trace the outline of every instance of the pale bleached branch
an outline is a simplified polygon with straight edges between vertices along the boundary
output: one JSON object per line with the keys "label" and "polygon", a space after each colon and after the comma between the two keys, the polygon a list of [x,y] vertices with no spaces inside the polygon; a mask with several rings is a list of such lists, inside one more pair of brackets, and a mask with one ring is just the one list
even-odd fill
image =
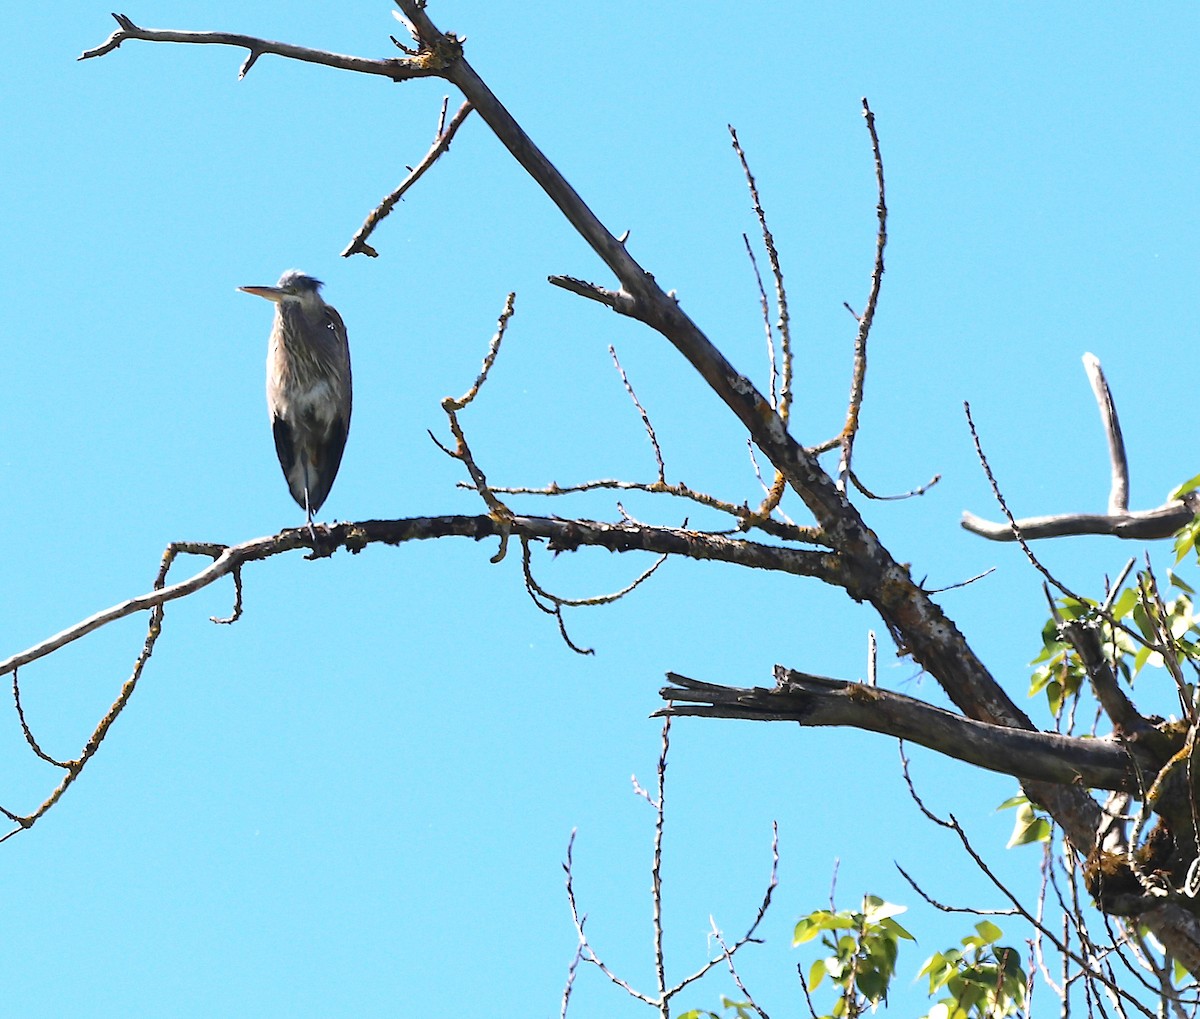
{"label": "pale bleached branch", "polygon": [[1129,473],[1121,430],[1113,398],[1098,359],[1089,353],[1083,356],[1083,362],[1098,403],[1109,449],[1112,479],[1107,513],[1070,513],[1011,519],[1009,523],[988,521],[964,510],[961,523],[963,528],[982,537],[996,541],[1031,540],[1090,534],[1115,536],[1122,539],[1153,540],[1170,538],[1200,512],[1200,492],[1192,491],[1151,510],[1128,511]]}
{"label": "pale bleached branch", "polygon": [[1109,516],[1120,514],[1128,511],[1129,489],[1129,468],[1120,425],[1113,397],[1098,358],[1089,352],[1083,355],[1083,364],[1096,398],[1109,451],[1112,479],[1108,507]]}

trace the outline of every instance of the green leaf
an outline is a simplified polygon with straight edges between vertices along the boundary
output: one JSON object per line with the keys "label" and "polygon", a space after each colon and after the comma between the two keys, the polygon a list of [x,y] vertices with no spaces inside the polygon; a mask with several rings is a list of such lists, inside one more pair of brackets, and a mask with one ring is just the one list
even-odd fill
{"label": "green leaf", "polygon": [[1030,804],[1026,803],[1018,807],[1013,832],[1007,844],[1007,849],[1035,842],[1044,842],[1049,839],[1051,831],[1049,823],[1045,818],[1037,815]]}
{"label": "green leaf", "polygon": [[1002,935],[1001,929],[993,923],[987,920],[983,920],[975,925],[975,929],[987,944],[994,944]]}
{"label": "green leaf", "polygon": [[1003,810],[1029,803],[1028,798],[1021,794],[1011,797],[1003,802],[996,808],[997,812]]}
{"label": "green leaf", "polygon": [[864,897],[864,906],[865,920],[867,924],[874,924],[886,919],[903,913],[907,911],[907,907],[890,903],[876,896],[869,895]]}
{"label": "green leaf", "polygon": [[1138,600],[1138,591],[1134,588],[1130,587],[1125,589],[1113,604],[1110,611],[1113,616],[1119,619],[1123,618],[1131,612]]}
{"label": "green leaf", "polygon": [[1168,498],[1170,500],[1178,499],[1188,492],[1200,488],[1200,473],[1175,488],[1169,493]]}
{"label": "green leaf", "polygon": [[1168,570],[1168,580],[1171,585],[1192,595],[1196,593],[1194,588],[1185,582],[1175,574],[1173,570]]}
{"label": "green leaf", "polygon": [[886,919],[880,924],[891,938],[898,938],[915,942],[916,938],[902,926],[895,921],[890,919]]}
{"label": "green leaf", "polygon": [[793,947],[812,939],[822,932],[839,929],[847,929],[853,926],[853,922],[847,913],[832,913],[825,910],[814,912],[803,918],[796,925],[793,938]]}

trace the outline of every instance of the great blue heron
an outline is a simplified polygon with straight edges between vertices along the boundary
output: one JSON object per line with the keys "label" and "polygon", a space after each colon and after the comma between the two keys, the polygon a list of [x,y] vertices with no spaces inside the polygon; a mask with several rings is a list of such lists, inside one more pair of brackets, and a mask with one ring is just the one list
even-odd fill
{"label": "great blue heron", "polygon": [[320,297],[321,282],[297,270],[285,271],[276,286],[246,286],[237,289],[275,302],[275,313],[267,360],[266,394],[277,454],[292,496],[304,510],[311,535],[313,516],[328,496],[339,467],[348,434],[352,405],[352,381],[347,332],[340,314]]}

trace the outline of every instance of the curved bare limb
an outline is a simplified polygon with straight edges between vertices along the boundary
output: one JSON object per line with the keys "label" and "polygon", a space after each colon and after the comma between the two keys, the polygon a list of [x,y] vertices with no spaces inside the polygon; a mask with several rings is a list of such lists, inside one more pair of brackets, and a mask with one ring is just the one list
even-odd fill
{"label": "curved bare limb", "polygon": [[[1096,397],[1109,451],[1112,479],[1107,513],[1069,513],[1015,519],[1013,524],[988,521],[967,511],[963,513],[961,524],[964,529],[993,541],[1029,540],[1091,534],[1108,535],[1124,539],[1151,540],[1170,538],[1200,512],[1200,492],[1192,491],[1153,509],[1141,511],[1128,511],[1129,483],[1128,464],[1115,403],[1098,358],[1088,352],[1083,357],[1083,363]],[[1013,530],[1014,526],[1020,531],[1020,538]]]}

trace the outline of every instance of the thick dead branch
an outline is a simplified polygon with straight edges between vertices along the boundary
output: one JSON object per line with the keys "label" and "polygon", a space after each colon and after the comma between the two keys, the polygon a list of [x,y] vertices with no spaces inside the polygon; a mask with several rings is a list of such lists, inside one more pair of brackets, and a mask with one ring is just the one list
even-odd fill
{"label": "thick dead branch", "polygon": [[[854,599],[873,603],[893,631],[902,635],[907,651],[943,685],[956,705],[974,718],[1032,729],[1030,720],[993,679],[943,612],[912,580],[907,569],[894,560],[810,451],[795,441],[770,403],[747,378],[739,374],[709,339],[604,226],[459,53],[444,75],[458,86],[482,118],[619,280],[621,291],[603,291],[585,284],[577,291],[604,302],[654,328],[679,350],[715,393],[744,424],[759,447],[809,508],[825,535],[853,566],[845,571],[852,582],[846,588]],[[437,48],[441,34],[428,18],[421,0],[395,0],[413,26],[424,47]],[[1080,799],[1076,806],[1090,815],[1091,811]]]}
{"label": "thick dead branch", "polygon": [[[558,278],[554,281],[644,323],[667,338],[742,423],[752,439],[805,504],[832,553],[783,549],[681,530],[514,516],[506,527],[521,536],[549,538],[552,548],[572,549],[589,543],[622,551],[639,548],[790,571],[842,586],[854,600],[868,602],[878,611],[904,652],[939,682],[964,715],[996,725],[1034,729],[1028,717],[990,675],[951,620],[889,552],[810,451],[797,443],[768,399],[731,364],[681,308],[602,223],[543,154],[463,57],[461,39],[438,31],[426,13],[425,0],[397,0],[419,45],[415,54],[389,61],[372,61],[275,44],[245,36],[144,30],[119,17],[120,31],[87,57],[109,52],[127,38],[184,43],[217,43],[244,47],[251,51],[242,73],[264,52],[397,79],[436,75],[456,85],[482,119],[614,275],[619,286],[614,289]],[[258,542],[290,542],[289,548],[312,547],[314,555],[328,555],[341,545],[355,552],[373,541],[389,542],[460,534],[477,538],[498,533],[495,519],[485,516],[368,522],[322,528],[320,543],[299,532],[287,532]],[[1026,779],[1025,792],[1048,809],[1080,852],[1092,848],[1101,810],[1081,786]],[[1195,918],[1170,904],[1151,923],[1154,934],[1195,973],[1200,973],[1200,935]],[[231,548],[209,569],[228,572],[246,559],[230,558]],[[257,559],[274,553],[255,543],[233,547]]]}
{"label": "thick dead branch", "polygon": [[[982,720],[1031,728],[1028,717],[996,683],[940,608],[912,580],[907,569],[895,561],[810,452],[794,440],[769,402],[748,379],[740,375],[682,309],[631,256],[621,241],[608,231],[465,60],[459,38],[440,32],[427,16],[423,0],[395,0],[420,42],[419,54],[389,63],[389,77],[436,74],[455,84],[485,122],[619,280],[621,291],[611,291],[616,309],[649,325],[675,346],[744,425],[758,446],[808,507],[824,536],[843,556],[836,575],[853,599],[872,603],[915,660],[942,684],[960,710]],[[246,46],[246,37],[215,39],[206,34],[148,31],[123,25],[104,53],[127,37],[176,42],[220,42]],[[332,54],[316,62],[348,67]],[[305,51],[298,59],[317,59]]]}
{"label": "thick dead branch", "polygon": [[[908,740],[978,767],[1035,781],[1130,791],[1138,789],[1137,771],[1122,744],[1105,739],[1081,739],[978,722],[886,689],[797,672],[777,665],[775,688],[738,688],[710,684],[669,672],[670,685],[659,692],[670,704],[655,714],[749,719],[767,721],[793,721],[805,726],[848,726]],[[1152,769],[1156,764],[1147,757],[1143,767]]]}
{"label": "thick dead branch", "polygon": [[1074,647],[1085,667],[1097,699],[1111,722],[1122,734],[1135,737],[1151,735],[1154,731],[1150,722],[1141,715],[1122,689],[1112,667],[1104,654],[1098,625],[1094,620],[1075,619],[1059,623],[1059,631]]}

